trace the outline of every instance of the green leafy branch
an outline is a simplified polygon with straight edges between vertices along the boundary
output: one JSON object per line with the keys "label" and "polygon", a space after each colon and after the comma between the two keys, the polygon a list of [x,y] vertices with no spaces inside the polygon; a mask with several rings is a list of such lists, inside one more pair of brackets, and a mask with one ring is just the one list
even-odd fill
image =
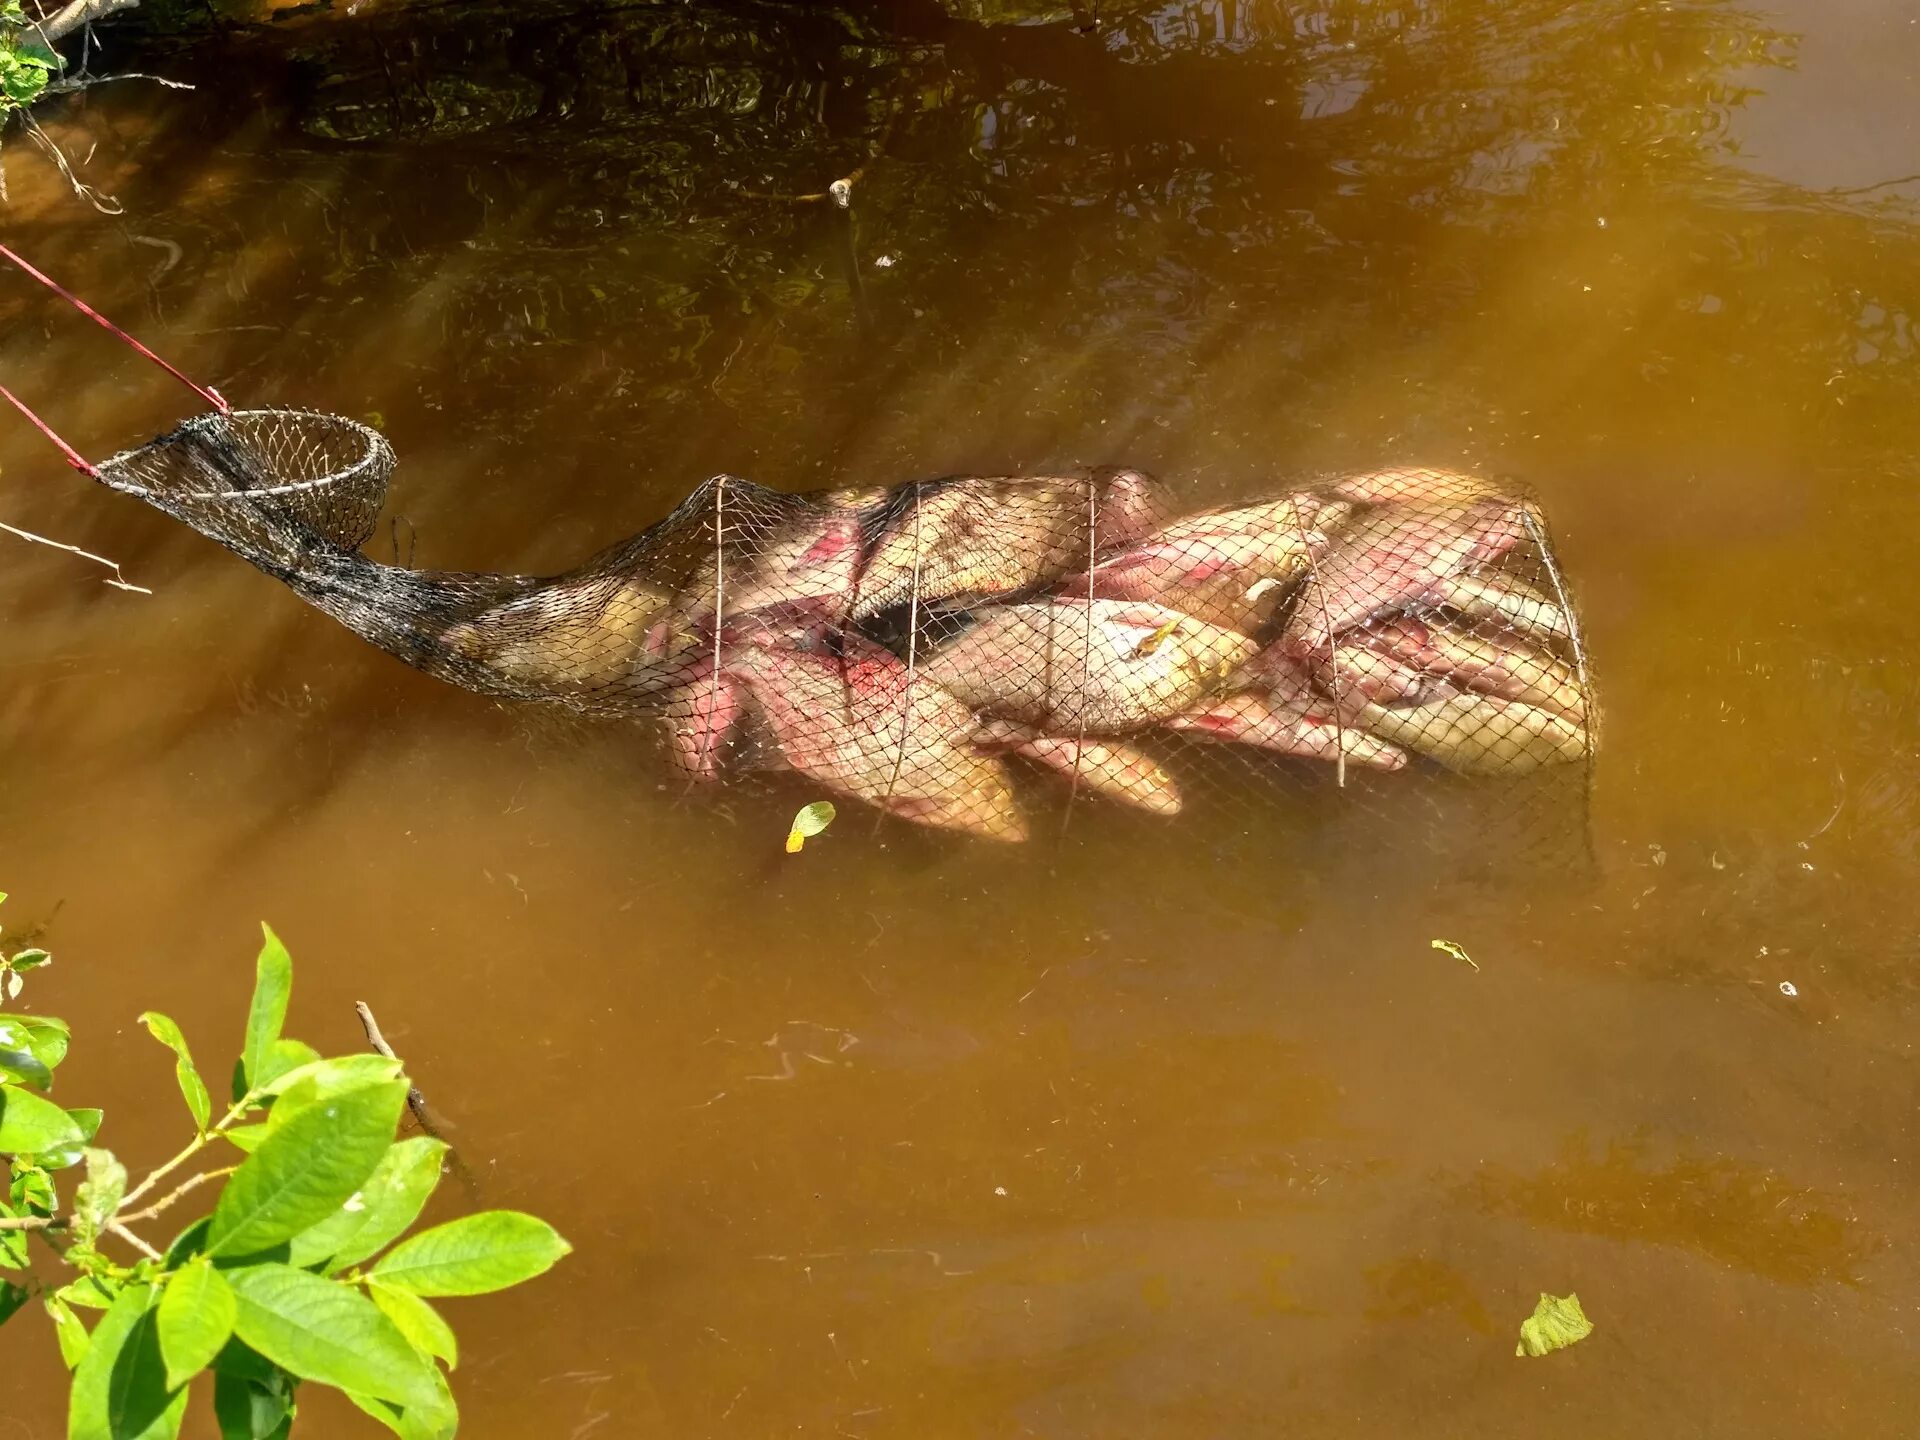
{"label": "green leafy branch", "polygon": [[[404,1440],[441,1440],[457,1431],[457,1411],[446,1376],[458,1359],[455,1334],[429,1300],[505,1289],[544,1273],[571,1248],[549,1225],[519,1211],[484,1211],[406,1236],[436,1189],[448,1150],[435,1136],[395,1137],[410,1086],[397,1058],[368,1052],[328,1058],[281,1033],[293,980],[290,956],[267,929],[229,1105],[219,1117],[179,1026],[157,1011],[139,1018],[171,1053],[194,1138],[135,1185],[112,1152],[95,1146],[101,1111],[63,1108],[47,1097],[70,1040],[68,1026],[50,1017],[0,1013],[0,1157],[7,1158],[6,1190],[0,1197],[0,1270],[27,1271],[29,1241],[38,1239],[75,1276],[57,1288],[0,1279],[0,1324],[39,1295],[72,1376],[69,1440],[166,1440],[179,1434],[193,1379],[211,1374],[213,1406],[222,1440],[286,1440],[303,1382],[332,1386]],[[219,1186],[212,1208],[160,1248],[135,1231],[204,1187]],[[43,949],[0,955],[0,1005],[18,996],[24,975],[51,961]],[[178,1176],[215,1145],[241,1158]],[[78,1167],[83,1177],[63,1203],[55,1176]],[[100,1312],[90,1330],[80,1312]]]}
{"label": "green leafy branch", "polygon": [[55,73],[65,68],[65,62],[52,47],[41,26],[25,14],[18,0],[0,0],[0,119],[13,109],[23,109],[39,98]]}

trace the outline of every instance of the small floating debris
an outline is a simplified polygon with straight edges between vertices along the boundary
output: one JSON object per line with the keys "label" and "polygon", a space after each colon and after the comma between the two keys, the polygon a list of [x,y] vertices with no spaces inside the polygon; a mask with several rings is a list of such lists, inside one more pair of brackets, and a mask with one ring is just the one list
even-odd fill
{"label": "small floating debris", "polygon": [[796,814],[786,840],[785,849],[788,854],[798,853],[803,849],[806,839],[816,836],[823,832],[836,817],[836,807],[829,801],[817,801],[802,807]]}
{"label": "small floating debris", "polygon": [[1542,1291],[1534,1312],[1520,1327],[1520,1339],[1515,1352],[1516,1356],[1540,1357],[1575,1344],[1592,1333],[1594,1326],[1584,1313],[1576,1294],[1558,1298]]}
{"label": "small floating debris", "polygon": [[1461,946],[1454,942],[1443,939],[1434,939],[1430,942],[1431,947],[1467,964],[1477,973],[1481,968]]}

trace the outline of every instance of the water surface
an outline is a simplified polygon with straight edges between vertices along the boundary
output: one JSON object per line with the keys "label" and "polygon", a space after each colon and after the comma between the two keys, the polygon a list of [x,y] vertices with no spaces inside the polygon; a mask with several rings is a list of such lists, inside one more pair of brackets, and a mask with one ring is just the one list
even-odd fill
{"label": "water surface", "polygon": [[[382,555],[463,568],[555,569],[654,520],[700,478],[723,469],[783,488],[1109,462],[1149,467],[1198,504],[1326,469],[1425,462],[1520,476],[1541,494],[1587,620],[1605,715],[1588,867],[1436,868],[1353,845],[1275,796],[1166,823],[1082,808],[1068,834],[1016,852],[846,823],[793,859],[778,852],[798,791],[687,804],[628,731],[515,710],[442,688],[356,641],[226,552],[67,473],[24,425],[0,427],[0,518],[115,557],[152,597],[113,592],[73,558],[8,542],[0,575],[1,883],[60,958],[33,998],[75,1024],[62,1098],[109,1108],[107,1137],[131,1164],[161,1159],[181,1118],[139,1010],[175,1013],[212,1070],[239,1036],[257,919],[271,920],[301,962],[293,1030],[329,1050],[360,1043],[351,1002],[371,1002],[495,1204],[537,1210],[578,1247],[559,1273],[509,1297],[453,1303],[472,1436],[1070,1436],[1895,1435],[1919,1412],[1914,884],[1920,853],[1912,539],[1920,522],[1915,26],[1895,3],[1148,3],[1027,27],[952,21],[936,7],[703,4],[520,8],[490,27],[456,7],[319,20],[148,63],[202,81],[191,94],[106,87],[46,119],[124,215],[96,215],[21,145],[7,148],[12,243],[238,401],[306,403],[379,423],[402,455]],[[0,372],[94,455],[165,429],[191,398],[17,281],[2,282]],[[0,1440],[63,1433],[54,1345],[11,1326]],[[1566,1355],[1515,1361],[1515,1330],[1541,1290],[1578,1291],[1598,1331]],[[859,169],[853,212],[794,199]],[[308,1423],[329,1434],[361,1423],[319,1400]]]}

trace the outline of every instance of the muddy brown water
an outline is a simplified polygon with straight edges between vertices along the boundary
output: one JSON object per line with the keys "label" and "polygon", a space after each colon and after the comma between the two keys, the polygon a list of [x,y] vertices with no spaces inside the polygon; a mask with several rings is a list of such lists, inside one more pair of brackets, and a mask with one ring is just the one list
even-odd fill
{"label": "muddy brown water", "polygon": [[[386,547],[436,566],[551,569],[655,520],[699,478],[724,469],[784,488],[1110,461],[1151,467],[1198,501],[1331,467],[1429,461],[1522,476],[1541,493],[1586,615],[1605,711],[1589,866],[1439,872],[1293,824],[1283,795],[1158,823],[1081,808],[1068,835],[1017,852],[842,823],[796,858],[778,852],[797,792],[685,804],[625,730],[571,725],[440,688],[358,642],[224,551],[69,474],[23,425],[0,425],[0,519],[114,556],[153,596],[116,593],[72,557],[0,539],[0,884],[59,957],[30,998],[75,1025],[62,1098],[107,1107],[106,1139],[132,1164],[161,1159],[183,1119],[140,1009],[172,1011],[212,1071],[238,1042],[258,919],[275,924],[299,962],[292,1030],[328,1050],[360,1043],[351,1002],[371,1002],[477,1174],[481,1200],[548,1216],[578,1247],[557,1273],[510,1295],[446,1304],[463,1337],[457,1389],[472,1436],[1897,1436],[1920,1427],[1920,1148],[1916,1140],[1920,442],[1917,24],[1900,3],[1289,3],[1114,7],[1092,27],[955,23],[930,6],[523,8],[497,26],[382,11],[144,62],[201,81],[193,93],[106,88],[48,114],[47,127],[126,212],[99,216],[10,136],[8,237],[231,397],[326,407],[380,423],[402,455]],[[140,441],[185,413],[182,393],[16,280],[0,277],[0,373],[95,455]],[[0,1440],[63,1434],[58,1355],[32,1312],[6,1329]],[[1516,1361],[1515,1330],[1541,1291],[1577,1291],[1598,1330],[1567,1354]],[[851,212],[763,197],[817,192],[875,152]],[[316,1398],[313,1434],[361,1434],[361,1418]]]}

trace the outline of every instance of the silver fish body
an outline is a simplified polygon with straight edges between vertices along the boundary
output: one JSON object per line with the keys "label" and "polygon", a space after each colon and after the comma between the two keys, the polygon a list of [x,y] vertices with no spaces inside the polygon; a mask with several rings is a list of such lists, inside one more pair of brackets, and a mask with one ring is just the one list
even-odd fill
{"label": "silver fish body", "polygon": [[1370,642],[1394,660],[1427,674],[1443,676],[1460,688],[1550,709],[1576,719],[1585,712],[1584,692],[1571,663],[1507,630],[1494,634],[1461,631],[1450,625],[1403,617],[1376,628]]}
{"label": "silver fish body", "polygon": [[1330,487],[1333,493],[1349,501],[1368,504],[1456,505],[1493,492],[1496,487],[1481,478],[1455,471],[1422,467],[1395,467],[1342,478]]}
{"label": "silver fish body", "polygon": [[1059,733],[1122,734],[1150,726],[1199,703],[1256,654],[1253,641],[1164,606],[1137,602],[1060,597],[984,610],[974,626],[935,651],[925,662],[926,674],[974,709]]}
{"label": "silver fish body", "polygon": [[1348,762],[1384,770],[1398,770],[1408,762],[1404,752],[1357,725],[1343,725],[1328,712],[1317,713],[1310,707],[1276,700],[1273,696],[1249,691],[1221,698],[1166,721],[1168,728],[1202,738],[1233,742],[1297,756],[1336,762],[1344,756]]}
{"label": "silver fish body", "polygon": [[710,660],[700,666],[669,693],[661,711],[668,742],[668,758],[674,769],[687,780],[702,782],[718,779],[733,751],[739,726],[747,714],[747,691],[740,681],[725,669],[715,669]]}
{"label": "silver fish body", "polygon": [[440,639],[451,651],[489,670],[508,688],[580,698],[604,691],[609,701],[638,700],[665,692],[682,679],[687,665],[696,661],[700,644],[697,633],[677,623],[682,607],[676,592],[638,579],[609,574],[576,581],[562,577],[448,627]]}
{"label": "silver fish body", "polygon": [[1489,573],[1450,576],[1437,587],[1432,600],[1468,619],[1492,618],[1539,640],[1573,639],[1573,625],[1565,609],[1554,598],[1514,577]]}
{"label": "silver fish body", "polygon": [[1062,583],[1060,594],[1164,603],[1214,625],[1252,634],[1273,617],[1309,567],[1326,551],[1332,533],[1352,511],[1352,505],[1305,492],[1254,505],[1219,507],[1172,521],[1117,552],[1108,555],[1089,572]]}
{"label": "silver fish body", "polygon": [[1010,721],[990,720],[983,723],[973,742],[987,753],[1012,753],[1059,772],[1087,791],[1165,816],[1175,815],[1183,808],[1179,788],[1153,756],[1133,746],[1109,739],[1050,735]]}
{"label": "silver fish body", "polygon": [[1481,694],[1467,694],[1412,708],[1365,707],[1359,719],[1374,735],[1466,775],[1520,775],[1551,765],[1580,762],[1587,755],[1586,727],[1555,711]]}
{"label": "silver fish body", "polygon": [[1024,840],[1028,832],[1001,763],[972,749],[973,713],[924,674],[914,674],[890,652],[848,635],[844,655],[748,644],[732,650],[723,662],[724,673],[741,684],[781,763],[838,793],[866,801],[915,823],[1008,841]]}
{"label": "silver fish body", "polygon": [[1283,639],[1294,654],[1324,654],[1338,635],[1386,613],[1435,600],[1443,584],[1472,567],[1498,559],[1529,534],[1520,502],[1485,496],[1464,506],[1385,506],[1372,510],[1340,534],[1305,582]]}
{"label": "silver fish body", "polygon": [[1047,584],[1086,564],[1096,547],[1129,542],[1158,520],[1163,508],[1157,483],[1139,471],[1112,471],[1093,476],[955,477],[909,486],[888,504],[884,528],[873,542],[853,592],[852,614],[864,617],[918,599],[919,603],[971,604]]}

